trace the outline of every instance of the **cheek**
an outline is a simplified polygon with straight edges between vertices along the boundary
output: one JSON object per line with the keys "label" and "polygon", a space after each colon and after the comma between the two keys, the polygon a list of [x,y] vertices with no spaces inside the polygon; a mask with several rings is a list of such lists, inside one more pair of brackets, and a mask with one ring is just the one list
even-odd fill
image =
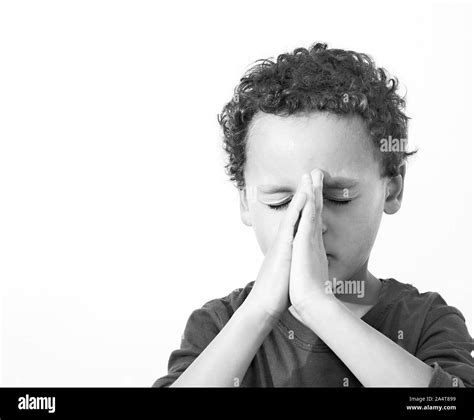
{"label": "cheek", "polygon": [[258,204],[251,209],[252,225],[260,248],[264,256],[276,238],[280,221],[285,213],[285,211],[274,211],[267,208],[264,205]]}
{"label": "cheek", "polygon": [[375,199],[357,203],[358,204],[345,214],[343,220],[340,220],[338,226],[338,235],[339,240],[343,239],[341,243],[342,248],[349,248],[351,253],[360,254],[365,254],[369,253],[375,241],[380,224],[383,211],[383,206],[379,206],[379,200]]}

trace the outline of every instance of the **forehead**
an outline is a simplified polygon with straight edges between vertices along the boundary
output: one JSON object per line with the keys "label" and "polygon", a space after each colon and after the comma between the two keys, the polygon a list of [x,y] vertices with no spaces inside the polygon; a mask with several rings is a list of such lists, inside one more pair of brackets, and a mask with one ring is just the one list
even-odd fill
{"label": "forehead", "polygon": [[378,169],[378,164],[374,156],[373,147],[370,143],[369,134],[361,117],[356,115],[350,116],[341,116],[324,112],[317,112],[287,116],[278,116],[261,112],[255,115],[249,128],[247,143],[247,154],[245,170],[246,180],[281,182],[289,184],[297,183],[301,175],[317,167],[322,169],[332,176],[363,177],[372,172],[376,173]]}

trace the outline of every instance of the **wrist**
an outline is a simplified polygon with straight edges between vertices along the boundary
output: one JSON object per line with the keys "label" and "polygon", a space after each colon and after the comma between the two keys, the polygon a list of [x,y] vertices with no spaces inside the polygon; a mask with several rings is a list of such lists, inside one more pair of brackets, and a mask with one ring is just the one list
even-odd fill
{"label": "wrist", "polygon": [[296,311],[304,320],[317,317],[319,319],[326,318],[331,311],[333,309],[338,306],[339,302],[337,298],[331,293],[325,293],[323,294],[317,293],[307,295],[303,300],[293,305],[293,306]]}
{"label": "wrist", "polygon": [[244,317],[252,321],[256,325],[261,326],[265,329],[271,330],[275,324],[281,316],[281,312],[275,311],[270,311],[266,310],[264,306],[256,299],[252,296],[250,294],[239,308],[236,313],[239,312],[239,315]]}

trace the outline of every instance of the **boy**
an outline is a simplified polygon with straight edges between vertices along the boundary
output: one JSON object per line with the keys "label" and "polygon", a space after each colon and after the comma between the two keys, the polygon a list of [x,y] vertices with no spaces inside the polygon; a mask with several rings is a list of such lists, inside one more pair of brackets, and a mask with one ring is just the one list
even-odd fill
{"label": "boy", "polygon": [[395,214],[401,206],[407,157],[413,153],[405,150],[408,117],[403,113],[405,102],[397,93],[397,81],[378,68],[368,55],[331,48],[319,43],[308,49],[301,48],[272,60],[262,60],[246,73],[219,117],[224,135],[224,146],[229,158],[226,170],[239,189],[242,222],[253,228],[265,258],[255,281],[223,298],[212,300],[190,315],[180,348],[171,354],[168,374],[154,382],[155,387],[175,386],[448,387],[470,387],[474,385],[474,361],[471,355],[474,345],[460,311],[448,304],[435,292],[419,293],[415,287],[390,279],[379,279],[367,270],[368,262],[383,213]]}

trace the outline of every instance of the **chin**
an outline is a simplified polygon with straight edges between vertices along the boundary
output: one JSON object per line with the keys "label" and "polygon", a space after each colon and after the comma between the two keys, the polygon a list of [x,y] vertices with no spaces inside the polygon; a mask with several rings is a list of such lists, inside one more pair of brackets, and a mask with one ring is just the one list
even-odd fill
{"label": "chin", "polygon": [[335,277],[337,281],[338,280],[344,280],[347,278],[346,273],[342,270],[340,266],[338,266],[336,261],[332,260],[328,260],[328,278],[331,282]]}

